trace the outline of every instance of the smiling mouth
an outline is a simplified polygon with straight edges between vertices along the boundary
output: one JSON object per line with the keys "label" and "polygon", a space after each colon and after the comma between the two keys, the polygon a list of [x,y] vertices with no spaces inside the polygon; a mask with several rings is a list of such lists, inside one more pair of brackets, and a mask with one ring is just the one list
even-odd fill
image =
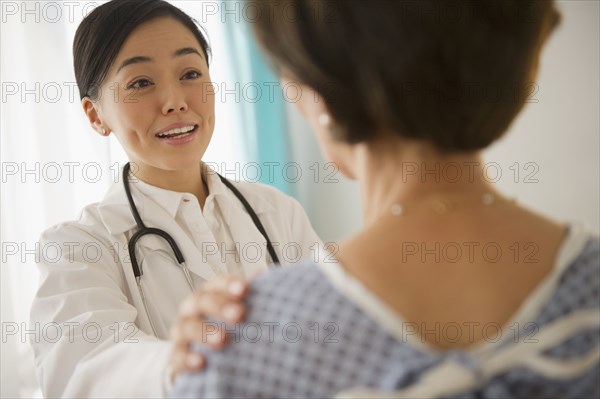
{"label": "smiling mouth", "polygon": [[188,136],[196,132],[198,128],[198,125],[191,125],[187,127],[185,127],[172,129],[168,131],[159,133],[158,132],[155,136],[160,139],[166,139],[179,138],[183,137]]}

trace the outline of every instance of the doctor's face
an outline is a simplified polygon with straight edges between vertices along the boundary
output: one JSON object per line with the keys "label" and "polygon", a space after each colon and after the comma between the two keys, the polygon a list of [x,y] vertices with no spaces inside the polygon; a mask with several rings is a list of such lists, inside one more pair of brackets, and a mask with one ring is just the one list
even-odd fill
{"label": "doctor's face", "polygon": [[210,79],[207,61],[204,57],[201,46],[191,31],[173,18],[164,17],[149,21],[137,27],[125,41],[100,88],[100,98],[96,101],[84,100],[84,106],[89,119],[97,130],[105,129],[107,133],[114,132],[130,159],[142,169],[150,171],[154,168],[171,171],[198,168],[198,164],[209,144],[214,128],[214,92]]}

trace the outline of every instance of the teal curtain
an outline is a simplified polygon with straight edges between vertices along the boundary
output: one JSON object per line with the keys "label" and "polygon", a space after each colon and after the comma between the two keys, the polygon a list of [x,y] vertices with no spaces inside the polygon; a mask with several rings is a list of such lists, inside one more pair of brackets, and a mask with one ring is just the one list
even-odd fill
{"label": "teal curtain", "polygon": [[236,82],[239,82],[241,93],[239,107],[243,124],[243,131],[239,134],[246,150],[246,162],[255,162],[260,166],[261,174],[259,181],[273,186],[290,195],[290,183],[294,178],[292,168],[288,176],[284,170],[289,161],[289,142],[288,138],[285,105],[279,80],[260,51],[254,37],[248,22],[242,20],[238,23],[227,21],[226,28],[227,49],[228,59],[232,62]]}

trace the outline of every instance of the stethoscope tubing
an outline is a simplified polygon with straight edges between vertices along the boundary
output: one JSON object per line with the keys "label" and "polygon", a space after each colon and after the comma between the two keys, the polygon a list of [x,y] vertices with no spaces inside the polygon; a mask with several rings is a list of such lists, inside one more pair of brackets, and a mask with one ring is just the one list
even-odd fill
{"label": "stethoscope tubing", "polygon": [[[172,236],[163,230],[156,228],[146,226],[143,222],[135,205],[131,192],[129,184],[130,163],[129,162],[124,166],[122,177],[125,190],[132,214],[135,220],[138,229],[129,240],[128,245],[128,250],[133,271],[144,308],[150,322],[151,328],[155,336],[157,336],[156,329],[148,309],[146,298],[141,282],[143,271],[138,264],[137,255],[135,251],[136,245],[140,238],[147,235],[157,235],[164,239],[170,246],[191,290],[194,291],[194,284],[182,253]],[[218,174],[221,182],[227,186],[234,194],[242,204],[251,218],[254,224],[266,241],[267,250],[275,266],[279,268],[279,260],[277,255],[264,227],[261,222],[256,213],[241,192],[230,182],[222,176]]]}

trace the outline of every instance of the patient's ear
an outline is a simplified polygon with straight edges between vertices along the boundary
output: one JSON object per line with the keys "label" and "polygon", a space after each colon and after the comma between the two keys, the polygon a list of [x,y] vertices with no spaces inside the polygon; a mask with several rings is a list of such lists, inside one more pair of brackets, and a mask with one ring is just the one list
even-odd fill
{"label": "patient's ear", "polygon": [[282,76],[281,81],[283,87],[297,87],[300,91],[294,104],[299,111],[307,120],[311,126],[326,161],[336,164],[339,171],[347,177],[351,179],[356,179],[356,174],[354,168],[358,146],[349,144],[342,140],[336,140],[334,137],[334,129],[337,129],[337,124],[331,115],[324,98],[315,90],[297,81]]}
{"label": "patient's ear", "polygon": [[88,97],[84,97],[82,100],[82,106],[88,120],[93,129],[102,136],[106,136],[110,134],[110,130],[105,127],[101,118],[98,107],[98,103],[93,101]]}

